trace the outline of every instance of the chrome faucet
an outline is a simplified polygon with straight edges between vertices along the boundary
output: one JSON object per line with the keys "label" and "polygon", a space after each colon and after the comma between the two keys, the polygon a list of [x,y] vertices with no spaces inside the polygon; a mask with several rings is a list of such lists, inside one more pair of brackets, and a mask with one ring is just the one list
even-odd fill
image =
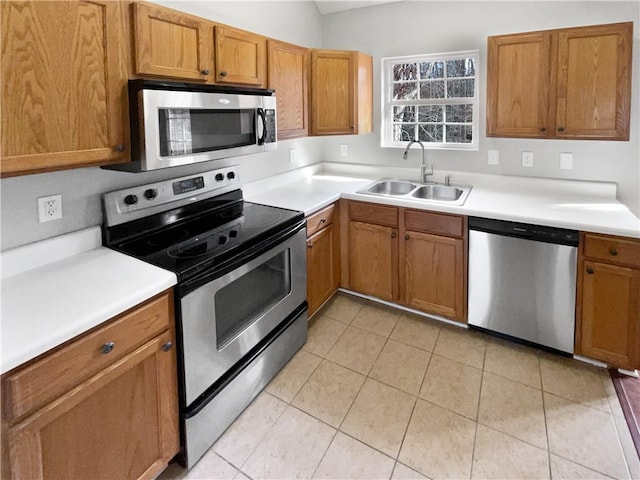
{"label": "chrome faucet", "polygon": [[419,144],[422,150],[422,158],[420,170],[420,181],[427,183],[427,176],[433,176],[434,172],[432,164],[430,167],[430,171],[427,171],[425,152],[424,146],[422,142],[417,140],[410,141],[405,150],[403,156],[403,160],[407,160],[409,150],[412,144],[416,143]]}

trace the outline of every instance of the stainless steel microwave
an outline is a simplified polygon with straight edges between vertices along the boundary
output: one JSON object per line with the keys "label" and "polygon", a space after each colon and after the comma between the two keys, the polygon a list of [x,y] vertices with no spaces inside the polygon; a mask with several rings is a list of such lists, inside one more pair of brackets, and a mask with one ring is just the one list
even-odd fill
{"label": "stainless steel microwave", "polygon": [[132,161],[126,164],[111,165],[106,168],[138,172],[178,166],[229,157],[256,153],[277,149],[277,131],[276,98],[272,89],[215,86],[142,80],[129,80],[129,90],[132,154]]}

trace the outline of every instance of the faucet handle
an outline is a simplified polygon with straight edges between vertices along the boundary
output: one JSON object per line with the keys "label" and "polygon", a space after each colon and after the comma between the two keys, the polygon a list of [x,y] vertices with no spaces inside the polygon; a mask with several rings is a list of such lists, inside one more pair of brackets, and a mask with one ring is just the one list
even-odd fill
{"label": "faucet handle", "polygon": [[444,180],[444,184],[445,186],[449,186],[450,184],[450,177],[449,175],[445,175]]}

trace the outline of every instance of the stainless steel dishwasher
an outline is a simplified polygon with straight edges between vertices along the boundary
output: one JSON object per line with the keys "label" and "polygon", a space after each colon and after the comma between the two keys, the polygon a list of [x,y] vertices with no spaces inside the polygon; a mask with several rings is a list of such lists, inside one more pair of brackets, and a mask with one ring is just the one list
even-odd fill
{"label": "stainless steel dishwasher", "polygon": [[561,352],[573,354],[574,346],[577,248],[579,237],[578,231],[481,218],[469,217],[469,277],[468,322],[472,327],[493,332]]}

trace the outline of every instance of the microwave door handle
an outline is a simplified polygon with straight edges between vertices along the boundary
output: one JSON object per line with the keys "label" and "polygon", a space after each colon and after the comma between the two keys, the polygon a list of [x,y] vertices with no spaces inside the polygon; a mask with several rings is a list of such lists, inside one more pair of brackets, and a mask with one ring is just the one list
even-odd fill
{"label": "microwave door handle", "polygon": [[266,139],[267,132],[266,117],[265,112],[263,108],[257,108],[257,112],[262,121],[262,133],[259,139],[258,140],[258,145],[262,145],[265,143]]}

